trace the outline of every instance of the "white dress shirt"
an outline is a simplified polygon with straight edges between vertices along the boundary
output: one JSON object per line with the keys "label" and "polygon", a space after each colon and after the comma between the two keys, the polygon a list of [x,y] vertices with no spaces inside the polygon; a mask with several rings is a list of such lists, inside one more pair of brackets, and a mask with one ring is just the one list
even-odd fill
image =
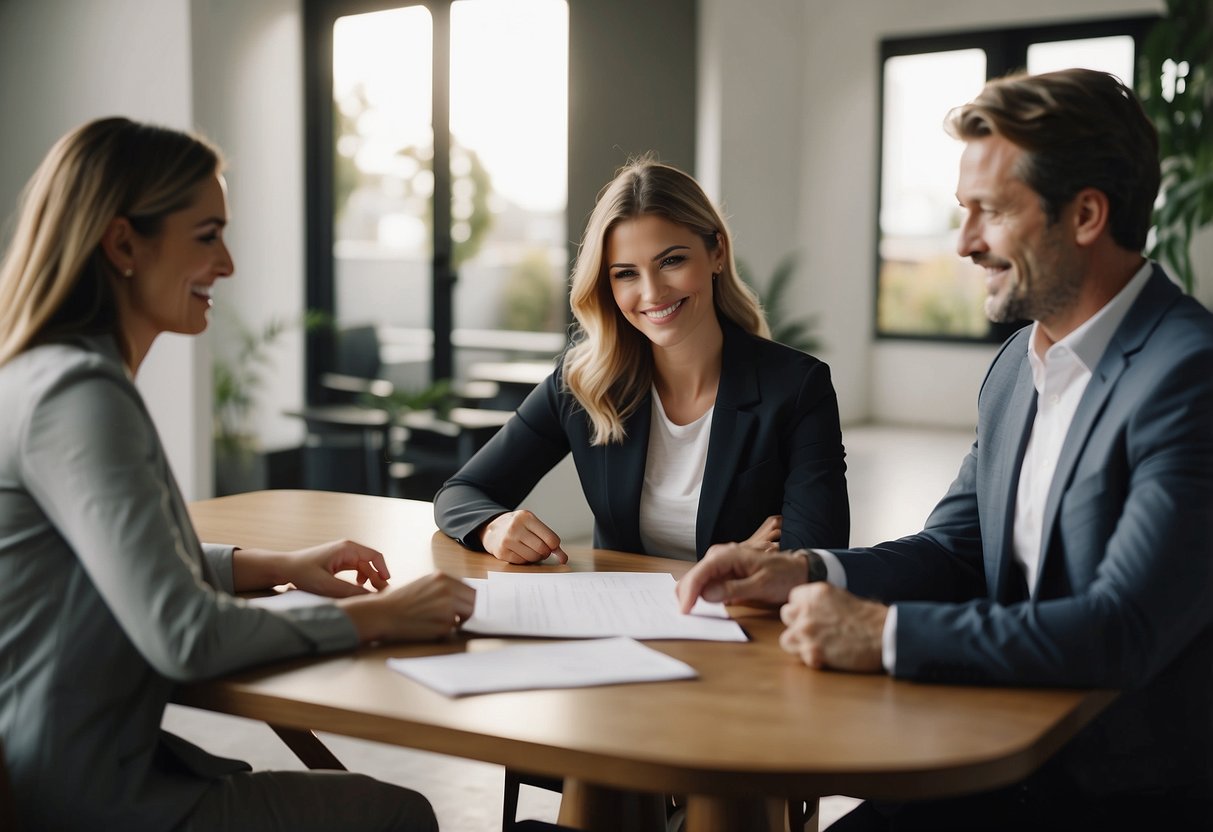
{"label": "white dress shirt", "polygon": [[[1037,408],[1020,473],[1014,514],[1013,547],[1015,561],[1023,571],[1030,594],[1034,596],[1043,544],[1043,515],[1061,449],[1090,378],[1112,338],[1153,272],[1153,264],[1147,260],[1123,289],[1090,318],[1069,334],[1046,349],[1042,357],[1039,352],[1046,339],[1038,323],[1034,324],[1028,342],[1027,354],[1037,395]],[[889,610],[882,635],[882,663],[888,672],[893,673],[896,657],[897,606],[893,604]],[[827,566],[829,582],[845,588],[845,570],[838,558],[828,552],[819,551]],[[842,580],[834,580],[839,572]]]}

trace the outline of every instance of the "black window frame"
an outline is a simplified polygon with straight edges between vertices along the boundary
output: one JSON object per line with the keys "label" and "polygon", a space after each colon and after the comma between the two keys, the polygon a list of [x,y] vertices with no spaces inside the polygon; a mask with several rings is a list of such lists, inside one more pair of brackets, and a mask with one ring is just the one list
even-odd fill
{"label": "black window frame", "polygon": [[[1053,24],[886,38],[880,40],[878,74],[875,212],[873,221],[875,248],[871,318],[873,336],[876,341],[900,341],[967,344],[1000,343],[1025,323],[989,323],[985,336],[971,336],[921,333],[883,332],[879,324],[881,253],[880,213],[882,208],[885,91],[884,70],[886,62],[892,57],[978,48],[986,52],[986,81],[1025,69],[1028,49],[1032,44],[1116,36],[1131,36],[1134,42],[1134,78],[1127,81],[1135,86],[1145,40],[1154,24],[1161,18],[1157,15],[1094,19]],[[941,125],[945,114],[940,114]]]}
{"label": "black window frame", "polygon": [[[434,334],[430,379],[451,379],[454,365],[452,341],[454,272],[451,263],[450,209],[451,205],[449,98],[450,58],[450,7],[457,0],[303,0],[305,135],[306,308],[332,315],[335,311],[333,197],[334,165],[334,129],[332,67],[333,53],[333,25],[341,17],[412,6],[425,6],[431,14],[433,30],[432,111],[434,189],[432,194],[433,228],[431,273],[432,289],[431,329]],[[319,383],[320,376],[334,368],[335,342],[333,331],[321,329],[308,332],[305,358],[306,400],[311,403],[323,402],[332,394]]]}

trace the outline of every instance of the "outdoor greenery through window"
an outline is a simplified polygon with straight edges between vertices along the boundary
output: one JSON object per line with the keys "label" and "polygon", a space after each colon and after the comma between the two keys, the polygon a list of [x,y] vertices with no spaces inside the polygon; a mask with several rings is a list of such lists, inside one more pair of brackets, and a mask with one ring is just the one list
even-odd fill
{"label": "outdoor greenery through window", "polygon": [[[385,373],[401,386],[416,387],[431,382],[431,357],[454,342],[454,365],[435,372],[460,376],[461,366],[503,344],[507,350],[555,353],[566,324],[566,241],[568,8],[566,0],[455,0],[370,10],[336,16],[331,25],[332,133],[332,311],[338,329],[371,324],[379,331]],[[514,332],[551,334],[530,341]],[[476,347],[460,352],[460,337]],[[435,58],[450,61],[435,72]],[[437,213],[434,200],[448,200]]]}
{"label": "outdoor greenery through window", "polygon": [[950,108],[974,98],[986,80],[1023,68],[1035,73],[1077,66],[1112,72],[1132,87],[1136,54],[1151,19],[1134,19],[883,41],[882,46],[882,122],[878,227],[878,266],[875,319],[877,336],[953,340],[1003,340],[1008,326],[989,324],[982,309],[985,293],[982,271],[956,254],[957,237],[962,215],[954,193],[962,144],[946,135],[942,125]]}

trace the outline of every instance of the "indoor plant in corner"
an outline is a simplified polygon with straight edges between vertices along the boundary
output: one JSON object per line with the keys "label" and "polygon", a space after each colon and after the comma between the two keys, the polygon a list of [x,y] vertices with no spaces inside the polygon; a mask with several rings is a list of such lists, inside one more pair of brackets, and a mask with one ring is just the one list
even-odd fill
{"label": "indoor plant in corner", "polygon": [[300,320],[288,321],[272,318],[259,330],[250,329],[234,314],[226,315],[236,342],[235,351],[213,361],[214,490],[217,496],[266,488],[265,458],[249,423],[271,362],[270,348],[283,333],[301,324],[308,331],[330,325],[330,317],[323,312],[309,311]]}
{"label": "indoor plant in corner", "polygon": [[795,317],[790,315],[787,293],[794,278],[797,258],[795,253],[790,253],[779,262],[769,280],[760,285],[744,262],[738,258],[736,262],[739,277],[754,290],[761,304],[770,328],[772,340],[808,353],[813,353],[823,348],[820,340],[814,333],[817,321],[814,315]]}

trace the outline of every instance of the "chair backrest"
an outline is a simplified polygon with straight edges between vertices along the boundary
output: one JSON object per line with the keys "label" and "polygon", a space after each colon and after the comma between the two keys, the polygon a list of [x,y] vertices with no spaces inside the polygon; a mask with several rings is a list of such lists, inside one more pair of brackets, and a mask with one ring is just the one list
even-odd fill
{"label": "chair backrest", "polygon": [[7,830],[11,832],[18,830],[15,801],[4,757],[3,743],[0,739],[0,830]]}
{"label": "chair backrest", "polygon": [[379,377],[381,367],[380,346],[377,331],[373,325],[346,328],[338,333],[336,341],[336,372],[365,379],[374,379]]}

